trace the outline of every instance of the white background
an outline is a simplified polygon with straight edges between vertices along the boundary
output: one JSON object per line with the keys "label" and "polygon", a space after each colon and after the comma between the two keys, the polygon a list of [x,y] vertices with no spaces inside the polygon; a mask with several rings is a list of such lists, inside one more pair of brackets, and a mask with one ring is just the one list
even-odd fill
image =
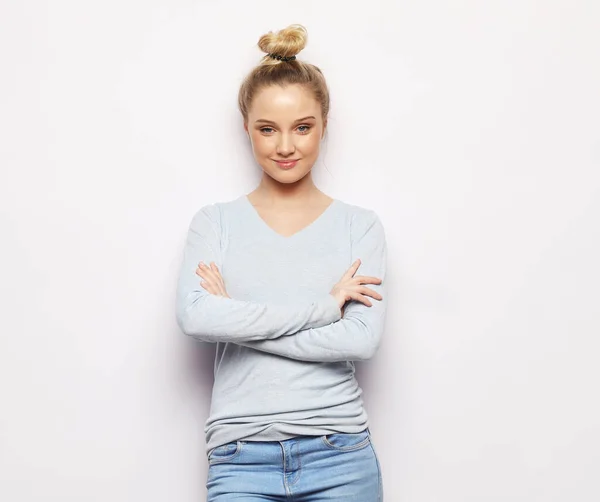
{"label": "white background", "polygon": [[376,357],[358,368],[381,465],[387,502],[599,501],[600,419],[598,358],[600,346],[600,5],[596,0],[446,0],[343,2],[293,1],[106,0],[102,2],[0,0],[0,220],[2,241],[0,267],[0,499],[8,501],[189,502],[204,500],[206,467],[203,432],[212,384],[212,348],[183,337],[174,318],[175,284],[187,227],[194,212],[204,204],[231,199],[254,189],[259,179],[235,104],[240,81],[262,55],[255,44],[261,34],[298,22],[308,27],[309,44],[299,57],[322,67],[333,96],[328,138],[314,173],[318,186],[332,196],[376,210],[386,226],[389,250],[389,315],[384,341]]}

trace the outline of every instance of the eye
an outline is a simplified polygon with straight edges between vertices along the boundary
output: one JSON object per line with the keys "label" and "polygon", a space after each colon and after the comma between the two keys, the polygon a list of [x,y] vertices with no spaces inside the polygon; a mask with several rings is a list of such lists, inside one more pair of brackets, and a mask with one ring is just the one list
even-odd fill
{"label": "eye", "polygon": [[269,127],[264,127],[260,129],[260,131],[266,134],[270,134],[273,130],[273,128]]}
{"label": "eye", "polygon": [[[302,125],[298,126],[299,132],[302,134],[304,134],[308,133],[311,127],[310,125]],[[305,128],[303,129],[301,131],[301,128]]]}

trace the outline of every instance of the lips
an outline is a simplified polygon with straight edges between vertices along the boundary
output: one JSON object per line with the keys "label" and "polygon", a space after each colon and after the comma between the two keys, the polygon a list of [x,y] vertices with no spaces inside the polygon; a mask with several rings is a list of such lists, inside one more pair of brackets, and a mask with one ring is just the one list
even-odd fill
{"label": "lips", "polygon": [[292,168],[297,164],[298,160],[298,159],[294,160],[287,160],[283,161],[275,160],[278,166],[284,169],[288,169]]}

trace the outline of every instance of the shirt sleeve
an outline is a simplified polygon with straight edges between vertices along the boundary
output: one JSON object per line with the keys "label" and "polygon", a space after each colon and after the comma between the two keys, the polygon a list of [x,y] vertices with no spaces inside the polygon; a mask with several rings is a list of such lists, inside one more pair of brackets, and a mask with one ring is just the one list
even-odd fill
{"label": "shirt sleeve", "polygon": [[235,300],[210,294],[200,286],[201,279],[195,272],[200,261],[207,263],[214,261],[218,266],[222,265],[221,252],[220,212],[216,204],[204,207],[195,214],[189,227],[177,286],[176,303],[176,320],[183,333],[199,340],[210,342],[243,342],[273,339],[287,335],[292,335],[303,330],[325,326],[341,319],[341,311],[335,298],[329,293],[311,303],[295,306],[271,304]]}
{"label": "shirt sleeve", "polygon": [[384,328],[387,300],[385,276],[386,272],[387,248],[384,229],[378,217],[373,211],[369,211],[366,216],[356,216],[352,224],[352,262],[361,258],[361,264],[355,275],[373,276],[383,279],[380,285],[365,285],[382,295],[383,300],[377,300],[370,297],[371,307],[355,301],[347,302],[343,318],[328,326],[303,329],[291,337],[245,343],[240,344],[247,347],[297,360],[317,362],[328,362],[358,360],[366,360],[372,357],[377,351]]}

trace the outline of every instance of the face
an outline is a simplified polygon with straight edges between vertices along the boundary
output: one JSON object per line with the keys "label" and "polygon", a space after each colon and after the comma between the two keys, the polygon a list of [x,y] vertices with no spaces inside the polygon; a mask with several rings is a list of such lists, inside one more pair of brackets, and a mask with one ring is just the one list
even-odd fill
{"label": "face", "polygon": [[244,126],[250,137],[255,159],[267,175],[280,183],[293,183],[301,179],[310,172],[318,157],[325,127],[322,117],[320,104],[316,101],[311,92],[299,85],[288,85],[284,87],[275,85],[263,89],[255,96],[248,113],[248,121]]}

